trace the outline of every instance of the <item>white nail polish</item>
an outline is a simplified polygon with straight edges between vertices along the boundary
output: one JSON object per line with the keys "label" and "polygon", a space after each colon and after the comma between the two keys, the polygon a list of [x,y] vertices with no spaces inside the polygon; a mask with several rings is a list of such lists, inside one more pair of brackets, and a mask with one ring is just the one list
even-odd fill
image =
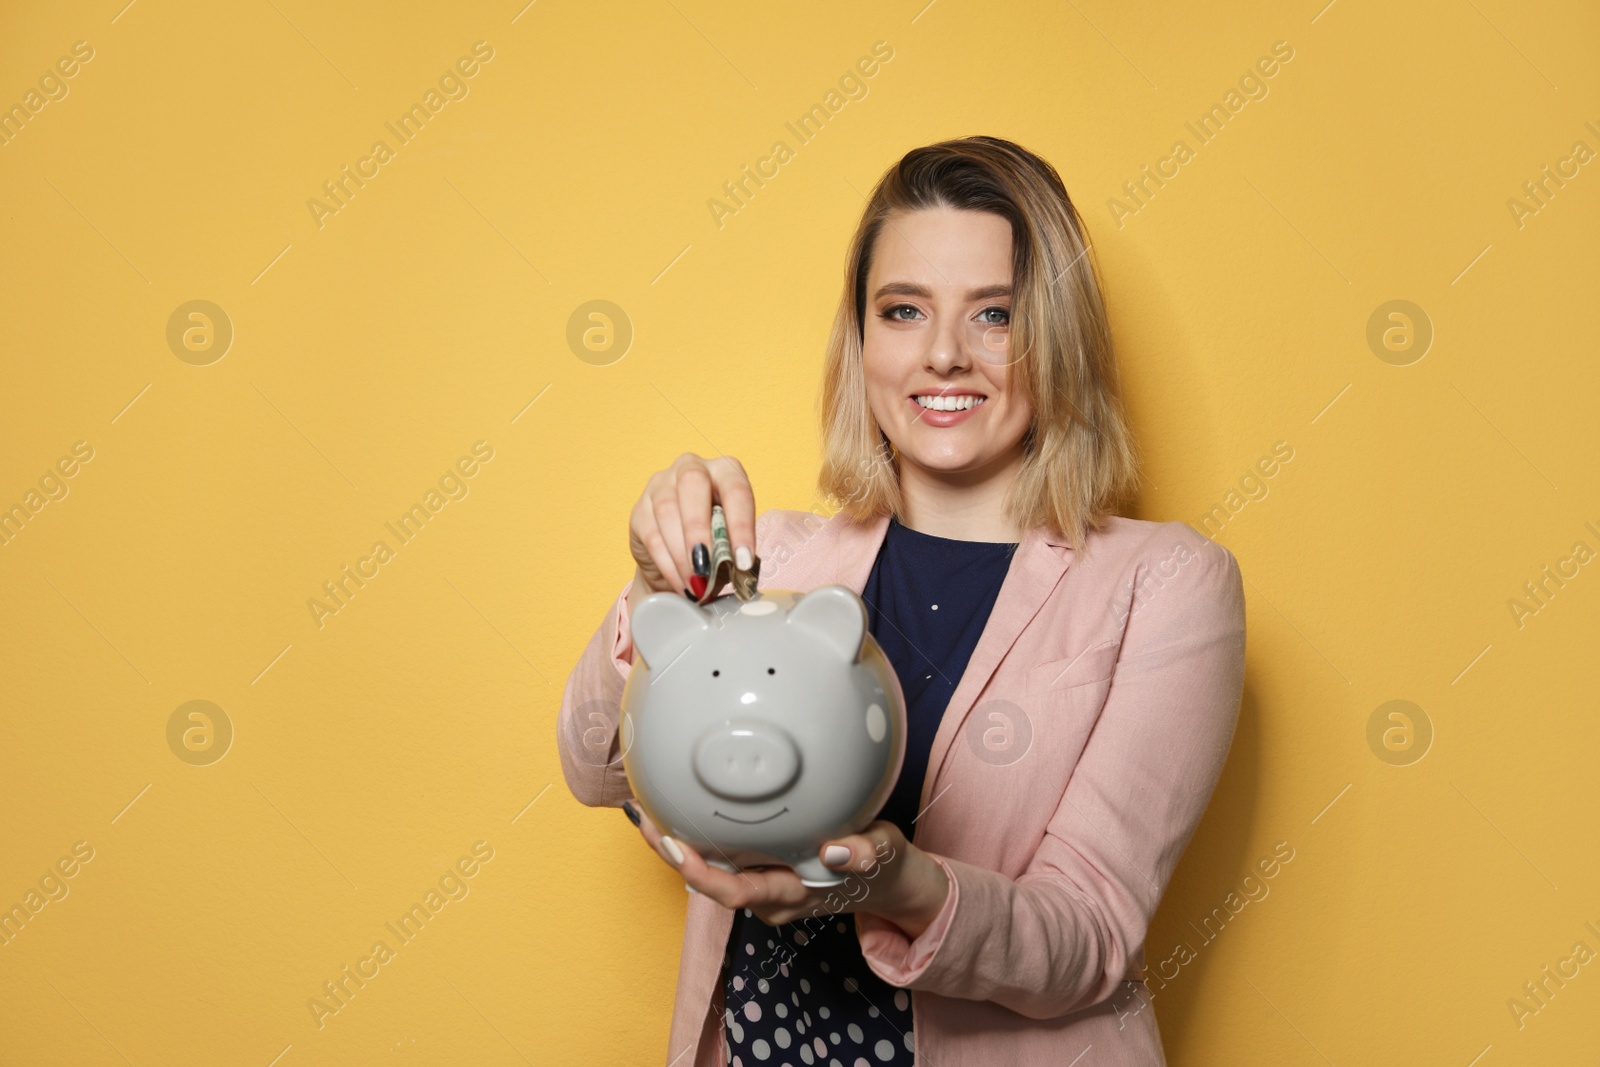
{"label": "white nail polish", "polygon": [[671,860],[675,866],[681,866],[684,860],[684,854],[678,843],[672,837],[662,837],[661,842],[663,847],[668,854]]}
{"label": "white nail polish", "polygon": [[698,893],[698,890],[688,883],[685,883],[684,888],[690,893]]}
{"label": "white nail polish", "polygon": [[741,570],[747,570],[751,567],[752,561],[751,551],[747,546],[739,545],[735,552],[735,557],[736,567]]}
{"label": "white nail polish", "polygon": [[847,847],[838,845],[830,845],[824,850],[823,861],[826,865],[836,866],[849,860],[851,853]]}

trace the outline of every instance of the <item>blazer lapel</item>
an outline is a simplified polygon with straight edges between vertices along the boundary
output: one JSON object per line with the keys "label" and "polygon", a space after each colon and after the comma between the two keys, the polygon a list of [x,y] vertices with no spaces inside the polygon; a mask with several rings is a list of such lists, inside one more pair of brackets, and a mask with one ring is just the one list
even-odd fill
{"label": "blazer lapel", "polygon": [[1019,544],[997,599],[963,675],[944,712],[933,741],[921,794],[918,819],[930,806],[936,777],[955,738],[960,732],[978,696],[1020,634],[1052,594],[1071,563],[1072,548],[1059,543],[1040,526],[1027,530]]}
{"label": "blazer lapel", "polygon": [[[1020,541],[993,608],[964,673],[941,718],[933,743],[922,788],[918,817],[928,809],[937,774],[956,736],[960,733],[977,697],[1027,624],[1053,593],[1072,561],[1073,549],[1038,525],[1026,532]],[[834,582],[861,594],[886,535],[889,519],[886,515],[860,523],[843,522],[835,547]]]}
{"label": "blazer lapel", "polygon": [[886,535],[890,517],[886,514],[863,522],[851,522],[840,516],[833,521],[841,523],[839,535],[834,544],[833,553],[833,584],[844,585],[859,594],[863,591]]}

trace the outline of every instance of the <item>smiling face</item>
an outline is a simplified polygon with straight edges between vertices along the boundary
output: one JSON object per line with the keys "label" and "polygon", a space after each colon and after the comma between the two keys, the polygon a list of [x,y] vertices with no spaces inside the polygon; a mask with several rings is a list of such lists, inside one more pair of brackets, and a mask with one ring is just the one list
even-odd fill
{"label": "smiling face", "polygon": [[1035,411],[1029,395],[1007,388],[1013,272],[1011,223],[994,213],[940,207],[891,214],[877,235],[866,285],[863,363],[869,408],[901,459],[935,476],[961,474],[984,476],[1017,462]]}

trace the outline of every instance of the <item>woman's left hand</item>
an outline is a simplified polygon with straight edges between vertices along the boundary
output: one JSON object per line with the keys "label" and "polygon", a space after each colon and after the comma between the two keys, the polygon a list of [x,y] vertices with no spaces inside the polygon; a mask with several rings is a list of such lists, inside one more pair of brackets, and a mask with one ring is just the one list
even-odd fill
{"label": "woman's left hand", "polygon": [[642,809],[634,803],[641,833],[656,852],[682,875],[688,887],[731,909],[746,908],[768,925],[776,926],[809,916],[866,911],[893,922],[913,938],[921,934],[942,909],[949,891],[949,877],[931,855],[909,842],[897,825],[884,819],[873,822],[859,833],[825,841],[819,853],[825,866],[846,875],[845,883],[830,887],[806,887],[790,867],[747,868],[735,874],[711,866],[688,844],[663,836]]}

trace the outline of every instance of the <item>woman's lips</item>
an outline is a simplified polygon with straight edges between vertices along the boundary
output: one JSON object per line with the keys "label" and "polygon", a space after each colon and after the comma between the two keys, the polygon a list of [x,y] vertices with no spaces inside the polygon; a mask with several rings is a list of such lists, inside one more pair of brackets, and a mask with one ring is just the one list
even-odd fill
{"label": "woman's lips", "polygon": [[935,427],[949,427],[957,425],[979,412],[987,405],[987,400],[964,410],[950,411],[942,411],[923,407],[912,397],[907,397],[906,402],[913,409],[914,421],[920,421]]}

